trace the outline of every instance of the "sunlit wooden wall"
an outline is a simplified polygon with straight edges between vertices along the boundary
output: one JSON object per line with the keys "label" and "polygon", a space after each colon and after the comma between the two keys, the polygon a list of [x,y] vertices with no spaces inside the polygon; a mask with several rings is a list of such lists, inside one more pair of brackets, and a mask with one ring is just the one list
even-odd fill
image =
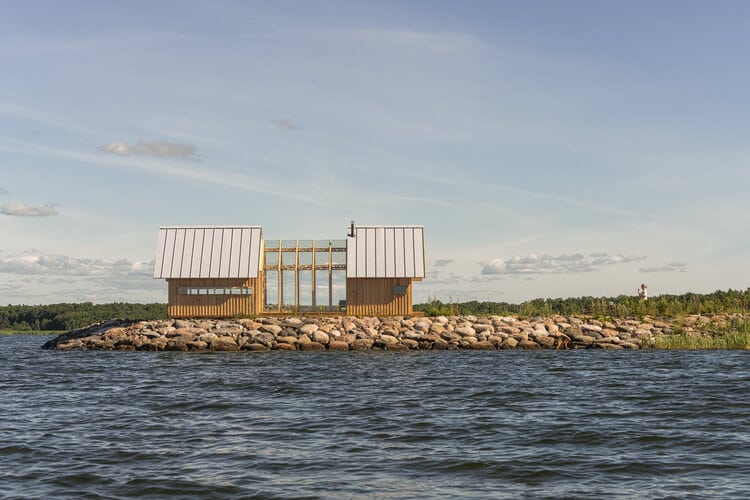
{"label": "sunlit wooden wall", "polygon": [[[262,309],[263,293],[262,286],[262,272],[258,278],[237,279],[233,278],[198,278],[168,279],[168,313],[170,317],[186,318],[201,317],[235,317],[255,314]],[[252,295],[197,295],[179,294],[178,290],[182,287],[195,288],[219,288],[248,287],[252,288]]]}
{"label": "sunlit wooden wall", "polygon": [[[412,315],[412,278],[347,278],[346,288],[347,306],[347,314],[356,315],[386,316],[391,315]],[[395,286],[403,286],[407,289],[405,294],[396,294]]]}

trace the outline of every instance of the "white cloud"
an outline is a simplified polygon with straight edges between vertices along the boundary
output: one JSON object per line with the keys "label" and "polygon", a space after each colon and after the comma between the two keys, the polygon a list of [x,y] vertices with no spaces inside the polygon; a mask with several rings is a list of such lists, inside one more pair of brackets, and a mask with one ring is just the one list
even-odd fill
{"label": "white cloud", "polygon": [[40,206],[36,206],[23,203],[10,203],[0,207],[0,214],[9,216],[26,217],[39,217],[56,216],[57,214],[56,205],[50,204]]}
{"label": "white cloud", "polygon": [[114,142],[101,146],[100,150],[106,152],[120,156],[143,155],[166,158],[173,157],[186,159],[195,157],[196,150],[194,146],[187,144],[172,143],[164,141],[159,141],[147,142],[141,141],[133,144],[129,144],[125,142]]}
{"label": "white cloud", "polygon": [[33,274],[76,276],[152,276],[153,262],[140,261],[132,262],[126,259],[115,260],[117,261],[85,258],[79,258],[60,255],[25,255],[0,256],[0,273],[7,273],[28,275]]}
{"label": "white cloud", "polygon": [[437,267],[443,267],[447,266],[447,265],[455,262],[455,260],[453,259],[439,259],[435,261],[434,266]]}
{"label": "white cloud", "polygon": [[278,119],[274,121],[276,126],[277,130],[288,132],[294,131],[300,128],[288,118],[284,118],[282,119]]}
{"label": "white cloud", "polygon": [[500,274],[506,274],[507,270],[506,263],[503,259],[497,258],[491,261],[485,265],[482,269],[481,274],[489,275]]}
{"label": "white cloud", "polygon": [[622,263],[626,263],[643,260],[647,257],[641,256],[630,255],[626,256],[619,254],[613,255],[609,255],[605,253],[593,253],[590,255],[593,259],[591,262],[593,266],[601,266],[612,265]]}
{"label": "white cloud", "polygon": [[636,256],[610,255],[603,253],[590,254],[592,258],[587,259],[581,254],[570,254],[557,256],[529,254],[527,257],[515,256],[508,260],[497,258],[482,266],[481,275],[521,275],[592,272],[597,271],[600,267],[635,261],[645,259],[645,257]]}
{"label": "white cloud", "polygon": [[688,270],[686,268],[687,264],[679,262],[673,262],[660,266],[641,268],[640,267],[639,272],[644,273],[649,273],[672,272],[685,272]]}

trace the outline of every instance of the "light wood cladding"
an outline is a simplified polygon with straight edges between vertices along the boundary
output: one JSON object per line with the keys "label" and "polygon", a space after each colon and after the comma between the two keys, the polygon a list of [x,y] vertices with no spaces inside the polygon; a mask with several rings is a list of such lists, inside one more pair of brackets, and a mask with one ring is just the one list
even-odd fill
{"label": "light wood cladding", "polygon": [[[170,317],[184,318],[207,317],[235,317],[256,314],[257,311],[262,311],[262,272],[258,278],[204,278],[168,279],[168,313]],[[252,288],[252,295],[191,295],[177,293],[181,287],[192,288],[226,288],[239,287]]]}
{"label": "light wood cladding", "polygon": [[[346,289],[347,303],[346,314],[362,316],[366,315],[373,316],[385,316],[412,315],[412,287],[410,278],[347,278]],[[406,294],[397,294],[395,289],[398,285],[406,288]]]}

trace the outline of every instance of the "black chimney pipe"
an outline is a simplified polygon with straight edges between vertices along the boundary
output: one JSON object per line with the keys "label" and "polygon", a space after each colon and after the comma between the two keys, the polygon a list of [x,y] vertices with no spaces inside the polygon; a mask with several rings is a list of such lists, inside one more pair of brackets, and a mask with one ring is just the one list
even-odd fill
{"label": "black chimney pipe", "polygon": [[350,232],[350,233],[348,236],[352,238],[355,236],[354,225],[354,221],[351,221]]}

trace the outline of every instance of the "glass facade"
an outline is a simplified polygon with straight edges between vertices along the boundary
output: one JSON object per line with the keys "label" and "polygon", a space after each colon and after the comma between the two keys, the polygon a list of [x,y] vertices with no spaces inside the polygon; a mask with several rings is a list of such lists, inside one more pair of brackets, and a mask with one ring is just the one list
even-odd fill
{"label": "glass facade", "polygon": [[264,311],[271,312],[306,311],[329,312],[339,312],[345,309],[346,289],[346,240],[266,240],[264,246],[264,270],[265,290]]}

